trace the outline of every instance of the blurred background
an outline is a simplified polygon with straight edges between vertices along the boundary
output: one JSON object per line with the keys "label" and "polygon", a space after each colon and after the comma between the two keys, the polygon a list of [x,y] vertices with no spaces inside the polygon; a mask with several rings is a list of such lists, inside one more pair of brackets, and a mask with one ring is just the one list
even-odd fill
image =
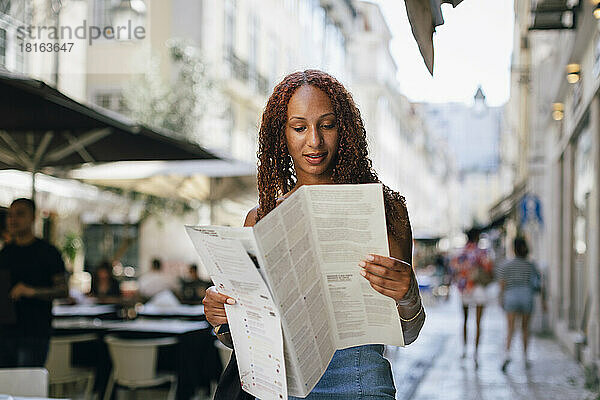
{"label": "blurred background", "polygon": [[[600,354],[600,207],[598,191],[600,182],[600,7],[597,0],[440,1],[430,0],[0,0],[0,227],[12,199],[34,196],[39,211],[35,232],[61,249],[70,276],[71,304],[92,291],[92,277],[104,262],[120,286],[119,295],[131,298],[119,316],[133,320],[140,309],[139,278],[151,270],[152,259],[160,259],[164,276],[208,283],[206,271],[198,264],[198,276],[190,277],[190,265],[199,262],[183,228],[184,224],[242,225],[246,212],[257,204],[256,175],[257,134],[263,108],[275,84],[292,71],[318,67],[338,78],[352,93],[365,123],[373,165],[383,182],[406,197],[414,236],[414,263],[429,314],[421,339],[405,353],[390,352],[400,398],[560,398],[592,398],[597,391]],[[498,303],[496,282],[485,289],[494,303],[484,315],[483,357],[489,364],[476,370],[458,368],[458,353],[449,344],[459,340],[461,313],[457,290],[452,288],[452,258],[467,242],[466,230],[479,229],[478,247],[485,250],[496,265],[514,256],[512,242],[516,236],[525,236],[544,283],[531,321],[540,362],[527,380],[522,370],[510,379],[499,372],[504,322]],[[507,397],[488,397],[503,386]],[[435,375],[455,368],[461,373]],[[432,390],[439,378],[448,382]]]}

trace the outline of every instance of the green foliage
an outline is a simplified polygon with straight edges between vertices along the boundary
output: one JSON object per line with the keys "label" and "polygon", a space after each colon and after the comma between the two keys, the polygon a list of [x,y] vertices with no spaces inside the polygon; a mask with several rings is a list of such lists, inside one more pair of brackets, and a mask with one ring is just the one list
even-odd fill
{"label": "green foliage", "polygon": [[132,82],[124,92],[125,101],[131,113],[131,117],[154,128],[164,128],[194,141],[201,142],[199,133],[202,127],[201,123],[209,110],[214,110],[219,114],[220,96],[215,84],[208,74],[206,65],[203,61],[198,49],[185,41],[173,39],[167,42],[172,65],[176,71],[176,78],[171,84],[165,84],[162,80],[160,73],[160,64],[156,56],[151,60],[148,72]]}
{"label": "green foliage", "polygon": [[79,252],[83,245],[82,241],[79,235],[73,232],[68,232],[63,240],[62,252],[68,259],[72,264],[76,257],[78,252]]}

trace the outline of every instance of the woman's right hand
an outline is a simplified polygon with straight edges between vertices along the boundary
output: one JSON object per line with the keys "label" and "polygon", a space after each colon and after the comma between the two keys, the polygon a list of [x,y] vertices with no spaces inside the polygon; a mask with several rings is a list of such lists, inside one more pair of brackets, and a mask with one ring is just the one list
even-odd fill
{"label": "woman's right hand", "polygon": [[228,323],[224,305],[227,304],[235,304],[235,299],[234,299],[217,291],[215,286],[211,286],[206,291],[206,295],[203,300],[204,310],[207,321],[214,327]]}

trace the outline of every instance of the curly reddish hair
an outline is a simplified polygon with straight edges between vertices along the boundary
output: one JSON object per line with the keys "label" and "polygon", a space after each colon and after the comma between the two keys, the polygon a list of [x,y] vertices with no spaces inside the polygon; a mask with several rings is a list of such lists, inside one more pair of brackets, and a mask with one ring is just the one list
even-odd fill
{"label": "curly reddish hair", "polygon": [[[334,111],[338,133],[338,152],[332,175],[333,183],[346,184],[381,183],[368,156],[366,133],[361,115],[351,95],[337,79],[322,71],[310,69],[292,73],[285,77],[274,89],[263,112],[259,133],[258,166],[257,176],[259,199],[257,214],[257,222],[275,208],[277,198],[284,195],[294,188],[297,180],[291,157],[288,151],[285,132],[287,121],[287,111],[289,100],[298,88],[304,85],[310,85],[321,90],[328,96]],[[411,231],[405,204],[405,198],[385,185],[383,185],[386,218],[388,230],[397,238],[406,238]]]}

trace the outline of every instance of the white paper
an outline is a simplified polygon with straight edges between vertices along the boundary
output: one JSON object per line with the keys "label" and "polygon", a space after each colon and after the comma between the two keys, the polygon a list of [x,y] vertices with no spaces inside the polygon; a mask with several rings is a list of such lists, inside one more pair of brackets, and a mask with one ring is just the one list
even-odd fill
{"label": "white paper", "polygon": [[335,341],[337,349],[372,343],[380,343],[399,346],[404,346],[401,324],[394,300],[375,291],[361,274],[357,263],[370,254],[389,256],[389,252],[383,195],[381,184],[368,184],[366,185],[329,185],[315,189],[309,186],[306,194],[311,212],[311,226],[318,245],[323,278],[329,303],[333,305],[332,314],[334,321]]}
{"label": "white paper", "polygon": [[188,227],[188,232],[204,265],[216,286],[218,291],[236,299],[236,305],[225,305],[228,321],[235,349],[242,387],[248,393],[265,400],[287,398],[287,385],[285,375],[281,321],[278,311],[273,302],[267,286],[240,241],[222,238],[215,230]]}
{"label": "white paper", "polygon": [[[197,227],[195,231],[187,229],[196,245],[197,239],[190,233],[205,229],[205,236],[228,237],[233,242],[240,241],[238,251],[242,259],[242,242],[247,252],[256,254],[260,266],[261,274],[246,262],[237,261],[225,271],[224,263],[229,261],[222,257],[218,272],[212,265],[205,265],[219,290],[239,300],[234,288],[241,283],[228,281],[229,286],[223,283],[230,276],[246,276],[246,269],[254,271],[253,282],[263,276],[264,293],[270,293],[269,298],[280,320],[283,336],[267,333],[271,343],[283,348],[285,363],[279,371],[284,370],[287,382],[287,394],[300,397],[307,396],[322,376],[336,350],[359,345],[375,343],[404,346],[400,320],[393,300],[376,292],[360,274],[358,263],[370,253],[389,256],[382,187],[381,183],[356,185],[321,185],[303,186],[251,228]],[[232,311],[236,307],[226,306],[239,366],[242,371],[239,357],[251,358],[254,351],[243,346],[233,330],[238,321]],[[246,390],[262,400],[267,400],[274,397],[261,396]],[[214,255],[206,253],[207,264]]]}

